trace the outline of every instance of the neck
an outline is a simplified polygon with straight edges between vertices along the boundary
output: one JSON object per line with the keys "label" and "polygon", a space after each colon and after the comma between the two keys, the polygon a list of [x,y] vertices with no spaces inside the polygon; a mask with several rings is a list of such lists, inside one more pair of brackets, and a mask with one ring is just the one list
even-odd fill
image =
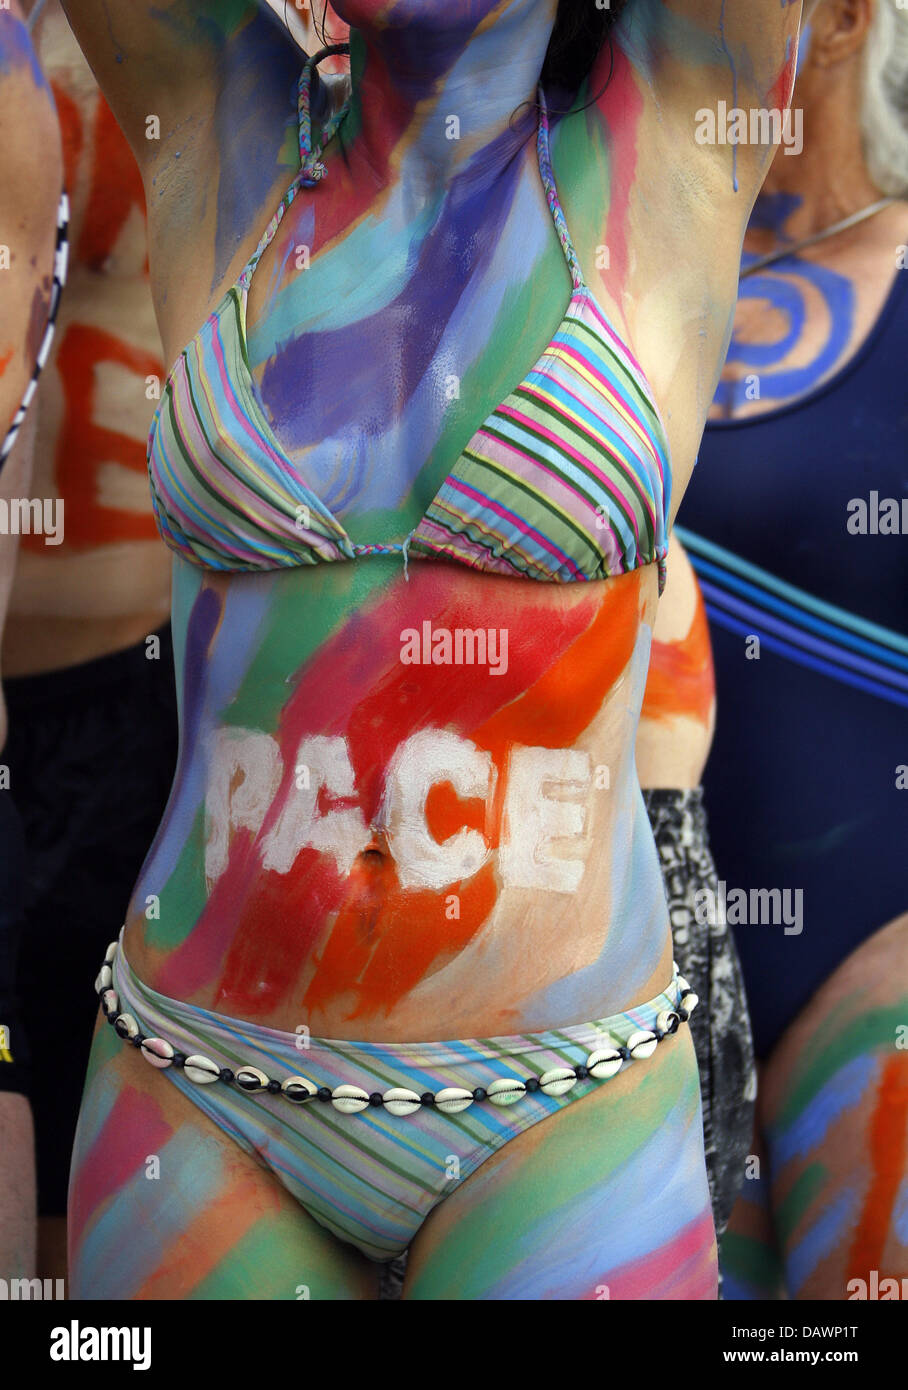
{"label": "neck", "polygon": [[524,146],[536,123],[535,100],[537,83],[554,23],[557,0],[445,0],[441,3],[413,0],[397,8],[405,16],[392,27],[380,23],[377,11],[388,7],[377,0],[337,0],[335,10],[353,25],[350,35],[352,88],[351,115],[358,150],[379,176],[392,161],[409,181],[428,189],[446,184],[467,162],[481,179],[491,178]]}
{"label": "neck", "polygon": [[828,85],[813,84],[805,95],[803,148],[800,154],[791,157],[781,149],[776,155],[756,203],[748,231],[747,249],[758,253],[789,241],[798,241],[831,226],[880,199],[883,195],[871,180],[864,157],[859,128],[859,91],[857,70],[835,80],[828,69],[822,75]]}

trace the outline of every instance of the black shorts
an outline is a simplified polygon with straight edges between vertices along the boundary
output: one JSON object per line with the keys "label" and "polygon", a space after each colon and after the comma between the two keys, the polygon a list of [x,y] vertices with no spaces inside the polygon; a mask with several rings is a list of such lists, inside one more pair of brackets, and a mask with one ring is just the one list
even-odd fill
{"label": "black shorts", "polygon": [[39,1214],[65,1215],[70,1159],[98,1003],[90,986],[108,944],[118,936],[130,896],[163,814],[175,772],[178,736],[172,647],[169,626],[159,631],[160,653],[149,660],[146,643],[71,668],[5,681],[10,733],[2,759],[10,768],[10,792],[25,831],[24,916],[16,979],[21,1018],[31,1059],[30,1095],[35,1123]]}

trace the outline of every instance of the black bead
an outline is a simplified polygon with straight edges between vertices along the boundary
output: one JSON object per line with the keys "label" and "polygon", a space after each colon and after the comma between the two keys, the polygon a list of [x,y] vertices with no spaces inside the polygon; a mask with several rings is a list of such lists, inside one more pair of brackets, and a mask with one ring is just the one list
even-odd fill
{"label": "black bead", "polygon": [[375,1092],[369,1095],[369,1104],[375,1107],[383,1105],[384,1102],[382,1093]]}
{"label": "black bead", "polygon": [[575,1068],[576,1075],[579,1080],[583,1080],[588,1078],[590,1073],[586,1066],[581,1065]]}
{"label": "black bead", "polygon": [[620,1055],[625,1061],[633,1057],[631,1051],[626,1046],[622,1046],[617,1049]]}
{"label": "black bead", "polygon": [[267,1092],[274,1094],[280,1092],[281,1088],[281,1083],[274,1079],[270,1079],[267,1084]]}
{"label": "black bead", "polygon": [[654,1035],[657,1041],[658,1042],[662,1040],[667,1034],[658,1028],[654,1030]]}
{"label": "black bead", "polygon": [[683,1022],[687,1022],[690,1016],[687,1010],[679,1007],[678,1014],[679,1019]]}
{"label": "black bead", "polygon": [[144,1040],[144,1036],[139,1032],[135,1037],[131,1039],[132,1045],[137,1048],[140,1048],[142,1043]]}
{"label": "black bead", "polygon": [[186,1060],[186,1055],[181,1052],[175,1052],[172,1059],[172,1064],[178,1068],[184,1067]]}
{"label": "black bead", "polygon": [[540,1079],[535,1077],[529,1077],[525,1083],[527,1092],[534,1092],[539,1090],[540,1086]]}
{"label": "black bead", "polygon": [[235,1079],[233,1071],[226,1067],[221,1069],[219,1075],[221,1080],[226,1083],[231,1083]]}
{"label": "black bead", "polygon": [[487,1097],[487,1092],[483,1087],[479,1087],[473,1090],[473,1097],[475,1101],[484,1101]]}
{"label": "black bead", "polygon": [[430,1106],[435,1105],[435,1098],[434,1093],[427,1091],[420,1096],[420,1100],[423,1105]]}
{"label": "black bead", "polygon": [[318,1101],[329,1102],[332,1097],[332,1092],[330,1088],[323,1086],[318,1089],[317,1094]]}

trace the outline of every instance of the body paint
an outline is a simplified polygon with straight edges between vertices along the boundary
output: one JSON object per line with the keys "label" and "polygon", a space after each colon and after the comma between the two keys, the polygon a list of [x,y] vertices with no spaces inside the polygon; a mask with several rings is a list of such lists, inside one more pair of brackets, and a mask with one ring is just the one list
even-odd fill
{"label": "body paint", "polygon": [[696,607],[688,633],[679,641],[653,641],[649,670],[641,714],[642,718],[665,722],[684,715],[704,725],[708,724],[715,697],[715,680],[708,623],[701,593],[697,585]]}
{"label": "body paint", "polygon": [[[740,299],[762,300],[788,320],[788,331],[776,342],[768,344],[749,343],[733,335],[727,359],[758,370],[761,398],[782,401],[806,394],[815,388],[838,362],[852,335],[855,311],[855,289],[850,279],[815,262],[793,258],[790,268],[757,274],[741,284],[739,292]],[[783,368],[780,364],[799,346],[807,316],[806,287],[822,298],[829,321],[828,334],[810,362],[802,367]],[[715,399],[725,414],[733,414],[748,398],[749,380],[720,380]],[[741,260],[745,267],[758,257],[746,252]]]}

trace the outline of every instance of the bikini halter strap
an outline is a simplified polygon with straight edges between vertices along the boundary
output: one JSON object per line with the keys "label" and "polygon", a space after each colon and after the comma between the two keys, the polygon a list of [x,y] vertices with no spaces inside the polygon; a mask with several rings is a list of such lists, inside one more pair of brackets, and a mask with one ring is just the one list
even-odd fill
{"label": "bikini halter strap", "polygon": [[350,44],[336,44],[322,48],[306,60],[299,77],[297,102],[300,169],[239,278],[238,286],[244,293],[248,291],[252,276],[262,256],[274,237],[285,213],[301,187],[313,187],[325,177],[326,169],[319,157],[347,115],[350,105],[349,98],[330,116],[321,129],[318,143],[313,146],[310,104],[312,74],[317,64],[325,58],[337,54],[350,54]]}
{"label": "bikini halter strap", "polygon": [[539,114],[537,148],[539,167],[548,203],[572,278],[575,291],[585,287],[585,282],[576,252],[558,196],[551,164],[548,111],[545,97],[540,84],[537,91]]}
{"label": "bikini halter strap", "polygon": [[[327,120],[321,130],[319,142],[313,146],[310,107],[311,79],[314,69],[322,59],[337,54],[349,54],[350,44],[335,44],[323,48],[307,59],[300,75],[298,87],[298,128],[300,169],[238,280],[238,287],[246,294],[257,264],[273,239],[286,211],[301,187],[313,187],[325,177],[326,170],[320,156],[348,113],[350,105],[349,98]],[[544,93],[540,84],[537,90],[539,113],[537,137],[538,162],[547,200],[571,276],[575,291],[585,287],[585,281],[557,192],[551,165],[548,111]]]}

